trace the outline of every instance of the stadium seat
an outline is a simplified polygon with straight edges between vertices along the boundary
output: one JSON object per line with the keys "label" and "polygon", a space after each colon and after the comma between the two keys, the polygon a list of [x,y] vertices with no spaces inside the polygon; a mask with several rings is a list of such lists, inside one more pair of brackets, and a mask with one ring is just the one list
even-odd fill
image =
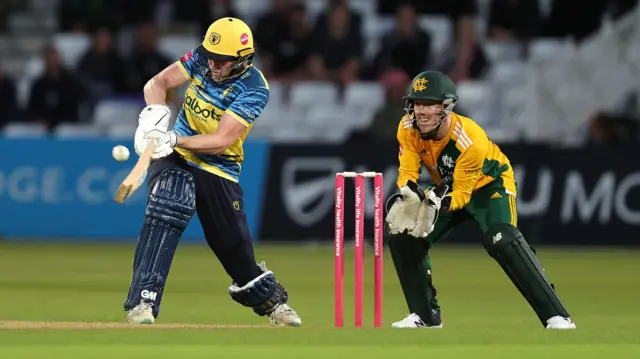
{"label": "stadium seat", "polygon": [[236,12],[237,11],[241,18],[245,19],[248,24],[255,24],[255,23],[261,15],[270,10],[270,1],[241,0],[233,0],[233,7]]}
{"label": "stadium seat", "polygon": [[475,21],[476,25],[476,33],[479,39],[480,38],[486,38],[487,28],[487,19],[479,16],[477,16]]}
{"label": "stadium seat", "polygon": [[55,127],[53,134],[54,136],[60,138],[75,138],[82,137],[80,138],[90,137],[94,138],[103,136],[103,133],[100,129],[93,125],[87,124],[83,124],[63,123]]}
{"label": "stadium seat", "polygon": [[344,104],[345,106],[377,109],[383,105],[385,101],[385,91],[382,85],[376,82],[355,82],[346,87],[344,95]]}
{"label": "stadium seat", "polygon": [[288,113],[282,110],[279,106],[274,103],[269,103],[263,111],[261,115],[255,120],[254,124],[251,129],[250,135],[255,135],[268,136],[271,132],[276,130],[283,123],[280,123],[287,120],[282,117]]}
{"label": "stadium seat", "polygon": [[513,143],[519,141],[521,138],[520,133],[509,128],[501,126],[489,126],[484,128],[487,135],[491,140],[493,142],[499,145],[502,144]]}
{"label": "stadium seat", "polygon": [[16,86],[16,100],[19,107],[23,108],[27,108],[31,91],[31,88],[33,84],[31,79],[23,76],[17,81]]}
{"label": "stadium seat", "polygon": [[640,43],[634,43],[630,45],[632,46],[627,47],[625,55],[626,55],[626,61],[640,64]]}
{"label": "stadium seat", "polygon": [[158,39],[158,47],[159,51],[163,53],[173,61],[177,61],[181,57],[191,50],[196,48],[200,43],[199,39],[195,36],[183,35],[164,35]]}
{"label": "stadium seat", "polygon": [[351,9],[361,14],[364,19],[375,14],[377,10],[377,5],[375,1],[369,0],[350,0],[349,4]]}
{"label": "stadium seat", "polygon": [[371,123],[375,110],[369,108],[355,107],[339,106],[330,108],[326,108],[321,106],[316,106],[309,110],[305,118],[305,124],[314,127],[319,127],[328,126],[337,131],[343,130],[348,131],[355,129],[361,129],[365,128]]}
{"label": "stadium seat", "polygon": [[[306,0],[304,4],[307,10],[308,16],[311,19],[315,20],[319,14],[325,11],[327,7],[327,0]],[[253,2],[256,0],[245,0],[247,1],[251,1],[253,5]]]}
{"label": "stadium seat", "polygon": [[54,35],[53,44],[58,51],[64,63],[68,66],[75,67],[81,58],[89,49],[91,45],[91,39],[89,35],[80,33],[58,33]]}
{"label": "stadium seat", "polygon": [[34,79],[44,73],[44,61],[40,55],[36,55],[29,58],[26,62],[24,68],[24,76],[29,79]]}
{"label": "stadium seat", "polygon": [[18,137],[22,138],[29,137],[42,137],[48,135],[48,131],[45,125],[39,124],[30,123],[14,122],[10,122],[4,126],[2,132],[5,136],[10,137]]}
{"label": "stadium seat", "polygon": [[530,69],[530,65],[523,61],[504,61],[502,62],[498,62],[493,64],[490,71],[489,70],[488,78],[491,82],[499,84],[509,84],[516,85],[521,84],[526,81]]}
{"label": "stadium seat", "polygon": [[504,115],[506,118],[506,120],[512,120],[518,117],[521,112],[524,111],[527,101],[527,97],[531,95],[528,87],[524,86],[510,86],[507,91],[502,92],[501,102]]}
{"label": "stadium seat", "polygon": [[301,143],[308,143],[309,141],[313,141],[317,139],[318,135],[311,127],[307,127],[297,128],[289,126],[280,128],[276,131],[271,132],[269,135],[269,139],[276,143],[294,144]]}
{"label": "stadium seat", "polygon": [[486,101],[488,97],[488,87],[489,85],[482,81],[462,81],[457,84],[457,92],[459,99],[458,104],[463,105],[468,108],[473,107],[480,103]]}
{"label": "stadium seat", "polygon": [[297,110],[286,106],[279,106],[269,103],[259,118],[255,122],[251,130],[250,135],[271,138],[274,132],[282,131],[285,128],[300,128],[303,126],[304,114],[301,110]]}
{"label": "stadium seat", "polygon": [[492,41],[485,41],[482,46],[489,59],[493,63],[499,63],[517,61],[521,59],[521,49],[520,45],[513,43],[507,43]]}
{"label": "stadium seat", "polygon": [[566,59],[573,53],[573,46],[569,41],[550,39],[534,39],[529,46],[529,60],[536,63],[544,63],[561,59]]}
{"label": "stadium seat", "polygon": [[333,131],[330,129],[326,130],[328,131],[316,130],[319,135],[318,139],[324,143],[342,143],[346,141],[351,133],[347,131]]}
{"label": "stadium seat", "polygon": [[420,15],[418,19],[420,28],[430,34],[432,39],[432,43],[431,52],[436,55],[442,52],[451,41],[451,36],[452,32],[451,27],[451,21],[447,16],[429,15]]}
{"label": "stadium seat", "polygon": [[475,121],[482,126],[488,125],[489,115],[492,105],[495,109],[498,99],[493,96],[488,96],[491,92],[491,85],[482,81],[463,81],[457,84],[457,93],[459,97],[458,105],[455,107],[464,115],[470,117]]}
{"label": "stadium seat", "polygon": [[381,49],[382,45],[382,40],[378,37],[370,37],[368,38],[364,38],[365,44],[364,42],[363,59],[365,61],[372,61]]}
{"label": "stadium seat", "polygon": [[285,102],[285,92],[286,88],[282,83],[275,81],[269,81],[269,105],[273,104],[278,107],[284,106]]}
{"label": "stadium seat", "polygon": [[108,100],[103,100],[98,103],[94,111],[94,122],[96,125],[105,127],[114,124],[132,124],[137,125],[137,119],[140,112],[144,107],[144,105],[134,101]]}
{"label": "stadium seat", "polygon": [[394,25],[395,20],[393,16],[386,16],[374,15],[374,16],[363,17],[363,23],[362,34],[365,39],[376,38],[380,38],[388,32],[394,28],[395,24]]}
{"label": "stadium seat", "polygon": [[332,82],[302,82],[293,85],[291,88],[289,105],[296,108],[306,108],[310,106],[320,105],[333,106],[338,102],[338,89]]}
{"label": "stadium seat", "polygon": [[29,3],[32,9],[36,10],[47,11],[54,11],[59,7],[62,0],[29,0]]}

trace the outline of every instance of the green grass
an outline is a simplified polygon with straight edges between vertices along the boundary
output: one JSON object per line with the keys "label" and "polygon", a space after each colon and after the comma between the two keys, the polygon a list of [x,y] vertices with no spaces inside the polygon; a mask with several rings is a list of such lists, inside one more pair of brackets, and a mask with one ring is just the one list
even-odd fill
{"label": "green grass", "polygon": [[[543,330],[534,313],[499,268],[481,248],[437,247],[432,252],[433,274],[443,312],[444,330],[393,330],[388,325],[408,314],[389,255],[385,256],[384,329],[372,328],[372,269],[371,252],[367,251],[366,274],[365,328],[352,328],[353,261],[346,262],[346,328],[333,329],[333,257],[331,247],[258,245],[255,250],[259,261],[264,259],[290,293],[290,303],[302,316],[303,328],[184,328],[130,327],[111,329],[0,329],[0,351],[5,358],[59,358],[71,356],[90,358],[212,358],[222,354],[239,358],[390,358],[412,356],[443,358],[635,358],[640,357],[640,314],[637,303],[640,292],[636,276],[640,272],[639,251],[603,249],[582,250],[568,249],[539,249],[539,256],[578,326],[578,330],[570,332],[550,332]],[[0,321],[95,322],[124,322],[125,314],[122,308],[130,278],[134,244],[34,244],[0,242]],[[268,321],[232,301],[226,291],[231,281],[206,246],[184,245],[178,249],[165,292],[159,323],[242,325],[265,325]]]}

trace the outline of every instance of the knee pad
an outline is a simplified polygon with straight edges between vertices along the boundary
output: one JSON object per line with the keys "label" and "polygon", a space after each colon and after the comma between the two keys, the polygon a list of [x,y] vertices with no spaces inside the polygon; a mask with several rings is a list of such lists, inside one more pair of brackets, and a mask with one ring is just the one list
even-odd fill
{"label": "knee pad", "polygon": [[483,239],[483,246],[490,256],[494,257],[495,254],[500,252],[501,249],[515,241],[521,241],[525,243],[528,248],[530,246],[524,242],[524,238],[520,231],[515,227],[506,223],[500,223],[488,227]]}
{"label": "knee pad", "polygon": [[260,316],[264,316],[269,314],[280,304],[286,303],[288,299],[288,294],[285,288],[277,281],[275,276],[272,271],[266,269],[263,262],[260,267],[263,271],[261,275],[251,281],[242,287],[238,287],[234,282],[229,288],[229,293],[234,300],[244,306],[253,308],[254,312]]}
{"label": "knee pad", "polygon": [[153,304],[154,316],[158,315],[160,302],[165,284],[176,248],[183,232],[195,212],[195,182],[190,173],[180,169],[169,169],[162,172],[151,189],[145,213],[144,223],[138,239],[134,260],[133,276],[130,286],[128,297],[125,303],[125,310],[129,310],[144,300]]}
{"label": "knee pad", "polygon": [[165,170],[159,175],[158,179],[151,190],[145,213],[146,218],[150,220],[157,220],[178,230],[184,230],[188,224],[195,211],[195,181],[192,175],[188,172],[181,169],[174,168]]}
{"label": "knee pad", "polygon": [[553,286],[549,281],[542,265],[530,245],[525,241],[524,237],[516,227],[506,223],[491,226],[487,229],[483,241],[484,247],[492,258],[494,258],[535,311],[543,325],[547,325],[545,321],[554,316],[570,317],[557,295]]}

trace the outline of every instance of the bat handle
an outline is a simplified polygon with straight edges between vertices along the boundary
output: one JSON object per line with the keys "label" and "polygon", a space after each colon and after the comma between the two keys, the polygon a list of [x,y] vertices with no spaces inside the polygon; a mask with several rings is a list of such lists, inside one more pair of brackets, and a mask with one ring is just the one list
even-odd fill
{"label": "bat handle", "polygon": [[147,147],[144,152],[142,156],[145,160],[150,160],[155,150],[157,142],[157,139],[155,138],[149,138],[150,142],[148,143]]}

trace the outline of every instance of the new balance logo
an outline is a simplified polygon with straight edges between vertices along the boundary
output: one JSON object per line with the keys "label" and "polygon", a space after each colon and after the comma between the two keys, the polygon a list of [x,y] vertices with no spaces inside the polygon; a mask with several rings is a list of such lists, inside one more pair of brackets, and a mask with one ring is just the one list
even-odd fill
{"label": "new balance logo", "polygon": [[494,236],[492,237],[493,241],[493,244],[495,244],[502,239],[502,235],[500,231],[499,233],[498,233]]}
{"label": "new balance logo", "polygon": [[491,199],[502,198],[502,196],[497,192],[495,192],[491,197]]}
{"label": "new balance logo", "polygon": [[141,292],[141,296],[143,299],[156,300],[157,294],[157,293],[152,291],[146,290],[142,290]]}
{"label": "new balance logo", "polygon": [[421,320],[414,321],[414,323],[416,326],[417,327],[426,327],[426,324],[420,319]]}

